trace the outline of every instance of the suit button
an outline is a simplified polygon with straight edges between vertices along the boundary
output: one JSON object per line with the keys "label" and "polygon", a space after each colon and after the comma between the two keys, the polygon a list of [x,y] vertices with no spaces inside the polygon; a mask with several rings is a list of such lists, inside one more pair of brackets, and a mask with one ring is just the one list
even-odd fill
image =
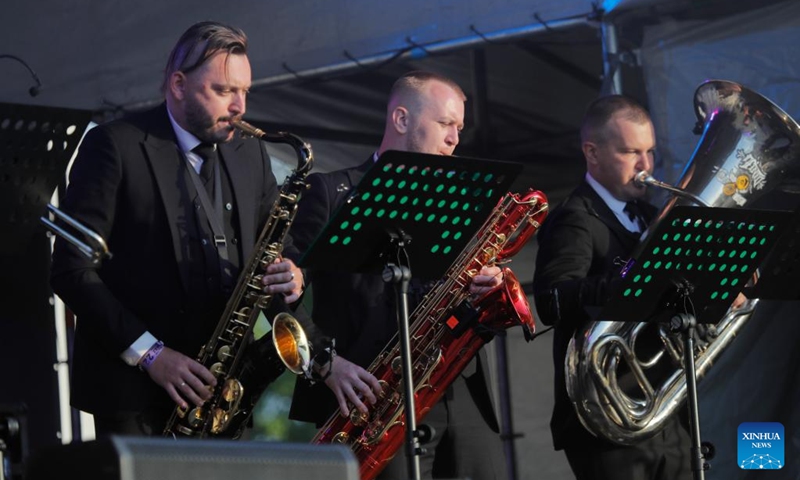
{"label": "suit button", "polygon": [[231,240],[234,245],[237,245],[238,243],[238,239],[236,238],[234,238]]}
{"label": "suit button", "polygon": [[232,204],[230,203],[226,203],[225,208],[225,209],[229,211],[232,210]]}
{"label": "suit button", "polygon": [[201,238],[201,244],[205,246],[205,245],[209,244],[208,243],[207,239],[203,238],[202,240]]}

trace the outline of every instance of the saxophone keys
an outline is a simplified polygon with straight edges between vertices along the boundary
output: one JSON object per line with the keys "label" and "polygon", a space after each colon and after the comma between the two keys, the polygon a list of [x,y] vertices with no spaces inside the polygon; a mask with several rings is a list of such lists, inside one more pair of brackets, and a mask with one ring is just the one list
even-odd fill
{"label": "saxophone keys", "polygon": [[349,435],[345,432],[338,432],[338,433],[334,435],[331,441],[332,443],[339,444],[344,444],[348,443],[350,439]]}
{"label": "saxophone keys", "polygon": [[195,407],[190,411],[188,416],[186,419],[188,424],[190,428],[195,429],[202,427],[205,416],[204,410],[200,407]]}
{"label": "saxophone keys", "polygon": [[214,376],[218,378],[224,375],[225,371],[224,366],[221,362],[217,362],[212,365],[209,369]]}
{"label": "saxophone keys", "polygon": [[355,425],[360,427],[366,425],[368,418],[368,414],[360,412],[357,408],[353,408],[350,413],[349,417],[351,422]]}
{"label": "saxophone keys", "polygon": [[176,429],[178,433],[188,436],[194,436],[196,432],[189,428],[187,428],[181,425],[175,425],[175,429]]}
{"label": "saxophone keys", "polygon": [[230,422],[230,417],[229,412],[225,410],[220,408],[215,408],[213,411],[211,433],[216,435],[222,432],[226,429]]}
{"label": "saxophone keys", "polygon": [[225,346],[220,347],[218,351],[217,352],[217,359],[223,362],[227,360],[227,358],[231,357],[230,351],[230,347],[229,345],[225,345]]}
{"label": "saxophone keys", "polygon": [[385,399],[387,395],[389,388],[389,383],[384,380],[379,380],[378,382],[381,388],[381,392],[377,397],[379,401],[381,401]]}
{"label": "saxophone keys", "polygon": [[385,430],[383,422],[377,421],[372,423],[366,428],[364,430],[362,434],[363,439],[365,440],[367,444],[372,444],[381,438]]}
{"label": "saxophone keys", "polygon": [[391,368],[392,372],[396,375],[401,375],[402,373],[402,358],[398,356],[392,359],[391,364]]}
{"label": "saxophone keys", "polygon": [[229,379],[225,384],[222,394],[222,398],[227,402],[231,404],[238,405],[238,404],[244,393],[244,389],[242,383],[235,379]]}

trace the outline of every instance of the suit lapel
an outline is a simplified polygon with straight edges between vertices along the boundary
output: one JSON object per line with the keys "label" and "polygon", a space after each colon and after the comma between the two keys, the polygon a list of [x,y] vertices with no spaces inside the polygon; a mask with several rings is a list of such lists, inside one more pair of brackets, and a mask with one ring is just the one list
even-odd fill
{"label": "suit lapel", "polygon": [[142,145],[145,157],[151,168],[160,197],[163,203],[173,244],[175,256],[184,290],[188,293],[189,287],[189,270],[184,260],[183,237],[188,233],[184,230],[189,223],[188,219],[184,218],[185,212],[191,210],[181,203],[187,198],[192,198],[194,194],[187,194],[190,190],[184,174],[186,168],[184,157],[177,147],[177,143],[173,129],[166,111],[166,106],[153,110],[152,127],[147,133]]}
{"label": "suit lapel", "polygon": [[220,157],[230,178],[231,187],[234,194],[235,202],[239,219],[243,260],[249,258],[257,238],[256,226],[254,220],[256,216],[255,209],[257,205],[252,199],[256,199],[256,179],[253,174],[253,170],[249,169],[247,164],[240,157],[242,148],[244,144],[240,139],[231,142],[219,145]]}
{"label": "suit lapel", "polygon": [[355,193],[355,188],[375,163],[371,154],[368,160],[357,167],[352,168],[346,171],[347,179],[349,183],[347,190],[343,190],[337,194],[337,197],[335,205],[340,205],[344,203],[344,199],[340,198],[340,196],[349,196]]}
{"label": "suit lapel", "polygon": [[581,185],[578,193],[583,197],[586,205],[587,211],[604,223],[623,245],[629,244],[632,239],[638,239],[640,234],[627,230],[618,219],[614,213],[591,186],[584,181]]}

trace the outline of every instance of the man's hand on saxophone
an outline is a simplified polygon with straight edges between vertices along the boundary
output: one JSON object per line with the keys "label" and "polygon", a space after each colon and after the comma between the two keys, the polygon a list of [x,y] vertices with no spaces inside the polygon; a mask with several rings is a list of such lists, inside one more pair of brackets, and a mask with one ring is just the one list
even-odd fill
{"label": "man's hand on saxophone", "polygon": [[304,286],[304,277],[302,271],[289,258],[277,258],[273,264],[268,266],[266,273],[262,278],[262,282],[264,286],[264,292],[270,294],[283,293],[287,304],[295,303],[302,294]]}
{"label": "man's hand on saxophone", "polygon": [[201,407],[212,395],[212,387],[216,386],[217,381],[213,374],[199,362],[179,352],[164,346],[157,356],[145,369],[153,381],[165,389],[174,402],[184,409],[188,408],[187,401]]}
{"label": "man's hand on saxophone", "polygon": [[475,299],[479,298],[500,285],[503,280],[503,276],[502,269],[497,266],[494,265],[490,266],[484,266],[480,271],[478,275],[474,276],[469,288],[470,295]]}
{"label": "man's hand on saxophone", "polygon": [[376,377],[363,368],[337,355],[334,360],[327,364],[328,370],[317,372],[325,379],[325,383],[334,393],[338,402],[340,410],[342,416],[347,417],[350,411],[349,403],[362,413],[367,414],[369,409],[364,402],[364,399],[371,404],[375,404],[382,389]]}

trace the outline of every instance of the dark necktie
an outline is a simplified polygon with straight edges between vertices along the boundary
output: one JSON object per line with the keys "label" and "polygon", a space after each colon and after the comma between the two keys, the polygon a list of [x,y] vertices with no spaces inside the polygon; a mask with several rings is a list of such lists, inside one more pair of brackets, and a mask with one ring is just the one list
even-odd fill
{"label": "dark necktie", "polygon": [[644,217],[641,209],[637,201],[630,201],[625,204],[624,211],[627,214],[628,218],[638,226],[641,231],[645,225]]}
{"label": "dark necktie", "polygon": [[210,188],[213,184],[214,167],[217,163],[218,157],[215,144],[207,143],[202,143],[191,150],[203,159],[199,175],[203,180],[208,190],[212,190]]}

